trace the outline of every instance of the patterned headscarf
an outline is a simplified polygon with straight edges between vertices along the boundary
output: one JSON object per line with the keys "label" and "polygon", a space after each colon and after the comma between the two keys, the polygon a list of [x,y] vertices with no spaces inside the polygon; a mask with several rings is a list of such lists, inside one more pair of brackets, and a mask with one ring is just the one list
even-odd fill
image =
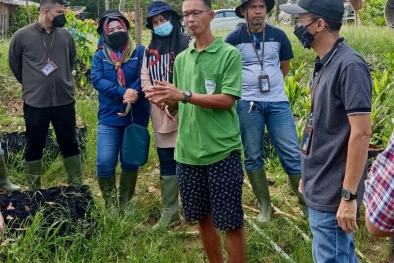
{"label": "patterned headscarf", "polygon": [[121,48],[121,55],[119,58],[118,53],[120,50],[115,50],[115,48],[109,43],[108,38],[109,32],[108,28],[108,24],[113,21],[119,21],[124,29],[125,29],[127,33],[127,27],[124,21],[118,17],[107,17],[103,25],[103,29],[104,29],[101,33],[102,44],[103,52],[105,56],[109,63],[115,65],[115,69],[117,72],[118,81],[119,85],[124,86],[126,85],[125,77],[121,65],[129,61],[131,56],[135,49],[135,45],[132,41],[130,35],[129,38],[125,45]]}

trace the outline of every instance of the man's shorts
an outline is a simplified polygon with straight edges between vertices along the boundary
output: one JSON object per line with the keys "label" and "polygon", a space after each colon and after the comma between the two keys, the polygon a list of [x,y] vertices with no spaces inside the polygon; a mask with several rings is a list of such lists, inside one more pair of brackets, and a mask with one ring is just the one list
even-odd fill
{"label": "man's shorts", "polygon": [[206,166],[190,165],[178,163],[176,172],[178,177],[178,181],[184,214],[187,221],[196,221],[211,214],[213,218],[213,225],[220,230],[229,230],[242,228],[244,224],[243,220],[242,199],[243,172],[240,154],[234,151],[227,158],[215,163]]}

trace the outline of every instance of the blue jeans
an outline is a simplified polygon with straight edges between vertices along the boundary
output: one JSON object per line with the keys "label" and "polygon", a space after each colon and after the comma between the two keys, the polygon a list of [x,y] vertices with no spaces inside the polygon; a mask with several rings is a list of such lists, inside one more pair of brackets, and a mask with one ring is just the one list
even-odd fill
{"label": "blue jeans", "polygon": [[346,234],[338,225],[336,213],[324,212],[312,209],[309,206],[308,211],[310,228],[313,236],[312,251],[314,262],[323,263],[329,263],[333,262],[342,263],[357,263],[358,261],[355,252],[355,247],[353,241],[353,234]]}
{"label": "blue jeans", "polygon": [[176,162],[174,159],[174,148],[157,148],[158,158],[159,156],[160,170],[160,176],[172,176],[176,175]]}
{"label": "blue jeans", "polygon": [[97,176],[100,178],[106,178],[110,177],[115,174],[115,169],[120,155],[121,170],[125,171],[134,171],[138,170],[138,166],[128,165],[124,164],[122,160],[121,150],[123,138],[123,134],[126,127],[113,126],[102,124],[98,124],[97,149],[97,157],[96,162]]}
{"label": "blue jeans", "polygon": [[260,169],[264,164],[263,156],[264,142],[264,134],[265,126],[267,126],[268,132],[284,169],[289,176],[301,174],[300,151],[298,144],[298,137],[293,116],[288,102],[254,102],[254,105],[250,111],[250,101],[239,100],[238,103],[237,112],[239,116],[242,141],[243,142],[245,159],[244,163],[246,171],[254,171]]}

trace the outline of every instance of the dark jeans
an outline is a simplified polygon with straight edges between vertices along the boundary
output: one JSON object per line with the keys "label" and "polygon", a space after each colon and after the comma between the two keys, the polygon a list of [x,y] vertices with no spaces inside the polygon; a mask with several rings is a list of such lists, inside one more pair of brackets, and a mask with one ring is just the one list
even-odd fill
{"label": "dark jeans", "polygon": [[159,156],[160,170],[160,176],[168,176],[175,175],[176,173],[176,162],[174,159],[174,148],[157,148],[158,158]]}
{"label": "dark jeans", "polygon": [[26,132],[25,136],[26,138],[25,161],[33,161],[41,159],[42,157],[50,122],[54,128],[58,144],[63,157],[71,157],[79,154],[78,143],[76,133],[76,120],[74,102],[67,105],[42,108],[31,107],[24,102],[24,116],[26,128]]}

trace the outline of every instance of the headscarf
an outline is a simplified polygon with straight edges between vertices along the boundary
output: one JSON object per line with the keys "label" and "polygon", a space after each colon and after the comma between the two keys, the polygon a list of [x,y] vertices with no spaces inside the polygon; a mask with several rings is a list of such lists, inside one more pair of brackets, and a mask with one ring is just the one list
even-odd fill
{"label": "headscarf", "polygon": [[[108,38],[109,33],[108,30],[108,24],[113,21],[119,21],[124,29],[125,29],[127,33],[127,27],[124,21],[118,17],[107,17],[103,24],[103,29],[100,37],[102,41],[102,45],[103,53],[109,63],[115,65],[115,69],[117,72],[117,76],[119,85],[124,86],[126,85],[126,81],[121,65],[129,61],[132,54],[135,49],[135,45],[132,41],[130,35],[125,45],[118,50],[109,43]],[[119,57],[119,52],[121,53]]]}
{"label": "headscarf", "polygon": [[183,27],[177,18],[173,14],[174,10],[168,10],[160,13],[163,17],[173,25],[173,30],[169,36],[163,37],[156,35],[152,29],[152,36],[150,44],[147,49],[145,56],[147,57],[147,65],[149,69],[150,78],[153,85],[153,80],[167,81],[172,83],[173,79],[173,67],[176,56],[181,52],[187,48],[191,37],[183,33]]}

